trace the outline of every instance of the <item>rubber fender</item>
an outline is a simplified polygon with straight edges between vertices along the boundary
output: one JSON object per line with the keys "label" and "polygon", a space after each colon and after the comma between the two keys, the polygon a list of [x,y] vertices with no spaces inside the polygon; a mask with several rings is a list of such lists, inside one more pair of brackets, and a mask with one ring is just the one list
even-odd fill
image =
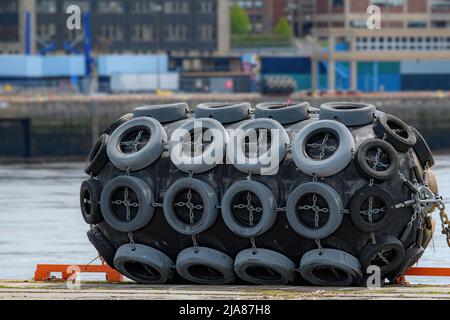
{"label": "rubber fender", "polygon": [[[229,229],[234,233],[240,236],[248,238],[252,237],[256,237],[265,233],[273,226],[277,218],[277,213],[274,211],[277,206],[275,197],[270,189],[262,183],[254,181],[244,180],[237,182],[230,186],[223,196],[221,207],[223,220]],[[253,224],[250,218],[250,212],[253,216]]]}
{"label": "rubber fender", "polygon": [[[218,199],[217,195],[211,186],[207,183],[201,180],[192,178],[182,178],[171,185],[165,194],[163,204],[165,217],[170,226],[175,230],[184,235],[194,235],[205,231],[213,225],[218,215]],[[190,213],[191,209],[193,214],[192,218],[197,220],[191,224],[190,221]]]}
{"label": "rubber fender", "polygon": [[256,105],[255,110],[255,118],[269,118],[277,121],[282,124],[288,124],[297,122],[309,119],[310,104],[308,102],[296,103],[267,102]]}
{"label": "rubber fender", "polygon": [[356,157],[357,170],[359,168],[360,173],[368,179],[373,179],[377,181],[383,181],[391,179],[398,172],[398,157],[396,151],[390,144],[383,140],[379,139],[370,139],[365,141],[359,146]]}
{"label": "rubber fender", "polygon": [[[287,147],[290,143],[288,134],[280,123],[271,119],[254,119],[256,120],[246,121],[235,130],[230,138],[231,143],[227,144],[227,156],[236,169],[244,173],[260,174],[267,175],[273,175],[277,173],[281,162],[285,157],[287,152]],[[262,147],[260,143],[263,139],[267,139],[265,148],[260,152]],[[249,139],[253,136],[253,140]],[[252,148],[251,144],[255,144]]]}
{"label": "rubber fender", "polygon": [[357,258],[343,251],[334,249],[323,249],[321,250],[315,249],[307,252],[302,256],[300,264],[300,273],[302,278],[314,285],[323,286],[344,286],[357,285],[361,280],[363,273],[361,266]]}
{"label": "rubber fender", "polygon": [[167,123],[184,119],[188,117],[188,113],[189,109],[187,103],[180,102],[180,103],[167,104],[146,106],[142,106],[134,109],[133,112],[134,117],[151,117],[157,120],[162,123]]}
{"label": "rubber fender", "polygon": [[[193,119],[180,126],[172,134],[169,143],[170,158],[177,168],[186,173],[190,172],[197,174],[207,172],[223,162],[225,156],[226,144],[229,139],[228,133],[220,122],[214,119],[204,118],[200,119]],[[196,152],[193,157],[185,152],[186,138],[191,144],[193,139],[196,144],[201,138],[201,145],[205,143],[205,138],[209,142],[207,147],[200,152]],[[191,147],[188,152],[191,153]]]}
{"label": "rubber fender", "polygon": [[285,285],[293,282],[295,278],[295,263],[283,254],[267,249],[256,248],[254,249],[246,249],[238,253],[235,259],[234,268],[236,275],[243,280],[252,284],[269,285]]}
{"label": "rubber fender", "polygon": [[163,284],[171,280],[174,274],[173,269],[174,263],[169,257],[157,249],[141,244],[124,244],[118,249],[114,259],[114,265],[119,272],[138,283],[145,284]]}
{"label": "rubber fender", "polygon": [[112,124],[103,131],[103,134],[111,135],[118,127],[132,119],[134,117],[132,113],[130,113],[123,116],[118,119]]}
{"label": "rubber fender", "polygon": [[374,131],[381,139],[385,140],[391,144],[394,148],[400,152],[406,152],[415,145],[417,140],[415,135],[412,129],[401,120],[394,116],[380,112],[377,116],[374,126]]}
{"label": "rubber fender", "polygon": [[195,248],[191,247],[181,251],[178,256],[176,262],[176,270],[181,277],[191,282],[200,284],[211,285],[219,285],[228,284],[234,282],[235,278],[233,270],[233,259],[224,253],[210,248],[202,247]]}
{"label": "rubber fender", "polygon": [[372,105],[364,103],[342,102],[331,102],[320,105],[320,111],[319,116],[320,120],[334,120],[339,122],[347,126],[362,126],[374,123],[373,122],[375,117],[376,107]]}
{"label": "rubber fender", "polygon": [[[113,179],[105,185],[101,195],[101,210],[106,221],[110,226],[116,230],[123,232],[132,232],[140,229],[147,225],[153,217],[154,211],[153,202],[154,204],[154,195],[149,185],[139,178],[130,176],[120,176]],[[128,208],[130,212],[130,219],[128,222]]]}
{"label": "rubber fender", "polygon": [[326,177],[334,175],[344,170],[351,161],[355,150],[355,142],[348,128],[339,122],[332,120],[319,120],[308,125],[303,128],[295,135],[292,147],[293,158],[296,165],[301,171],[310,176],[316,175],[318,177]]}
{"label": "rubber fender", "polygon": [[116,253],[116,249],[97,226],[93,226],[87,233],[88,239],[95,248],[99,254],[103,261],[107,262],[107,265],[115,269],[114,262],[114,258]]}
{"label": "rubber fender", "polygon": [[386,275],[392,271],[400,265],[405,255],[405,249],[401,241],[392,236],[388,235],[376,240],[376,244],[369,242],[362,250],[360,254],[360,260],[364,270],[366,270],[368,266],[372,265],[376,265],[380,267],[382,277]]}
{"label": "rubber fender", "polygon": [[[343,206],[341,197],[332,187],[324,183],[318,182],[311,182],[302,184],[292,191],[287,202],[286,211],[288,222],[291,228],[300,235],[309,239],[322,239],[327,237],[337,230],[341,224],[343,219]],[[327,216],[323,225],[316,228],[315,219],[315,212],[318,212],[323,217]],[[300,210],[312,213],[313,217],[310,221],[304,220],[305,214],[298,215]],[[310,207],[306,209],[300,209],[300,206]],[[319,224],[322,219],[316,222]],[[316,200],[314,202],[314,196],[316,196]]]}
{"label": "rubber fender", "polygon": [[423,137],[418,130],[411,126],[409,128],[412,130],[416,137],[416,142],[413,147],[414,150],[423,168],[430,168],[434,166],[435,162],[435,161],[429,146],[426,141]]}
{"label": "rubber fender", "polygon": [[364,188],[356,192],[351,201],[350,207],[351,219],[357,228],[364,232],[375,232],[383,229],[390,223],[395,213],[395,202],[389,192],[377,186],[373,186]]}
{"label": "rubber fender", "polygon": [[164,149],[164,145],[167,141],[167,136],[165,131],[161,124],[156,119],[145,117],[140,117],[129,121],[120,126],[111,136],[107,148],[107,153],[110,160],[119,170],[124,170],[137,171],[148,167],[160,157]]}
{"label": "rubber fender", "polygon": [[220,102],[211,102],[209,103],[203,103],[198,105],[196,109],[195,114],[196,118],[211,118],[215,119],[221,123],[226,124],[241,121],[250,118],[251,104],[247,102],[236,103]]}
{"label": "rubber fender", "polygon": [[92,148],[88,156],[87,163],[85,169],[85,173],[89,175],[94,176],[98,175],[104,167],[108,161],[107,149],[107,145],[110,137],[106,134],[102,134],[96,142]]}
{"label": "rubber fender", "polygon": [[83,181],[80,191],[80,205],[82,213],[82,216],[86,223],[91,224],[95,224],[99,223],[104,220],[100,208],[100,202],[101,190],[102,190],[100,182],[91,178],[87,180]]}

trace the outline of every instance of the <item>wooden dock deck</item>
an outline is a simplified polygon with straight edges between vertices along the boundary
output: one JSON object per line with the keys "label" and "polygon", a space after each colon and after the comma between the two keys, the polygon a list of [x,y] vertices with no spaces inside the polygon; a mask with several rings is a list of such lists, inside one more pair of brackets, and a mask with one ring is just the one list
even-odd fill
{"label": "wooden dock deck", "polygon": [[359,300],[390,299],[450,299],[450,285],[422,285],[388,286],[376,289],[358,288],[334,288],[312,287],[276,286],[210,286],[188,285],[139,285],[127,282],[118,284],[114,284],[103,282],[82,282],[79,289],[69,289],[65,282],[45,282],[23,281],[0,280],[0,300],[20,299],[33,300],[95,300],[99,299],[116,300],[120,299],[129,300],[134,299],[163,300],[167,299],[208,300],[222,299],[229,300],[239,300],[243,299],[254,300],[298,300],[337,299],[341,300],[352,299]]}

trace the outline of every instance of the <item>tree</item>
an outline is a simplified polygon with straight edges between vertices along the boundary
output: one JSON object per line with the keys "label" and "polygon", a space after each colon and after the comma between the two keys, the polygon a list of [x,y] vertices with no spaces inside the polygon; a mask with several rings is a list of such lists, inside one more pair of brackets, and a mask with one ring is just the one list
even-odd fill
{"label": "tree", "polygon": [[249,32],[250,28],[250,20],[247,14],[244,9],[239,6],[238,4],[234,4],[231,8],[231,12],[230,16],[231,22],[231,33],[234,34],[245,34]]}
{"label": "tree", "polygon": [[287,38],[291,38],[293,34],[292,28],[289,23],[286,17],[282,17],[277,24],[274,31],[275,31],[275,33],[281,36],[283,36]]}

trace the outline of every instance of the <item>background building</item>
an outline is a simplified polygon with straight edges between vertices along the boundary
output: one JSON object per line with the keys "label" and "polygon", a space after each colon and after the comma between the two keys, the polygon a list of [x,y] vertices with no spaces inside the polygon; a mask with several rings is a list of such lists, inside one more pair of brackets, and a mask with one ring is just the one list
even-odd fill
{"label": "background building", "polygon": [[229,8],[227,0],[175,0],[171,1],[155,0],[100,0],[96,1],[80,0],[1,0],[0,5],[0,53],[15,53],[24,52],[28,44],[30,52],[42,52],[40,53],[71,51],[83,51],[83,31],[71,31],[66,28],[66,9],[69,5],[76,4],[80,6],[83,12],[91,12],[91,46],[95,53],[152,53],[164,51],[173,54],[196,54],[201,55],[222,54],[229,51]]}

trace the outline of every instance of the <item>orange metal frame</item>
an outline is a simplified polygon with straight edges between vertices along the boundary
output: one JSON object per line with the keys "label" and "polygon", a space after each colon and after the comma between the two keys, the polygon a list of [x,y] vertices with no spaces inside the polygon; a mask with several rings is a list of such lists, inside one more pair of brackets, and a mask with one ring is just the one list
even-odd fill
{"label": "orange metal frame", "polygon": [[52,279],[52,273],[56,272],[61,273],[62,280],[67,280],[76,273],[106,273],[106,280],[109,282],[123,282],[123,276],[117,271],[113,269],[106,265],[78,265],[56,264],[38,264],[36,267],[34,279],[36,281],[44,281]]}

